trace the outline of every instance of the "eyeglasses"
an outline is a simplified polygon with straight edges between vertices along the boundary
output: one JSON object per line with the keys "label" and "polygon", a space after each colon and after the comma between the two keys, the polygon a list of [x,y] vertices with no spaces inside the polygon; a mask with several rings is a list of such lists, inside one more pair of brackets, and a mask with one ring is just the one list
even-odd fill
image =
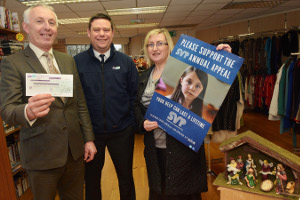
{"label": "eyeglasses", "polygon": [[151,43],[146,45],[146,47],[149,47],[154,48],[154,46],[159,47],[163,46],[164,45],[168,45],[168,43],[160,42],[155,43],[157,44]]}

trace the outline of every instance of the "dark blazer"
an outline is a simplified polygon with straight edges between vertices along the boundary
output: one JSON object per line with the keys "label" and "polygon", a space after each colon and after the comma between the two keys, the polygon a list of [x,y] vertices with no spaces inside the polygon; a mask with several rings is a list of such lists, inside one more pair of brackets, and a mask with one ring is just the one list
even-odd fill
{"label": "dark blazer", "polygon": [[1,112],[3,120],[8,124],[21,126],[20,137],[20,155],[23,168],[31,170],[44,170],[51,169],[63,166],[67,162],[68,148],[69,146],[72,154],[75,160],[81,157],[84,152],[84,142],[95,140],[84,96],[78,75],[74,60],[71,56],[60,52],[52,51],[62,74],[73,74],[73,98],[67,98],[65,105],[60,98],[56,98],[50,107],[50,112],[45,116],[37,119],[31,127],[25,118],[24,111],[25,106],[28,102],[29,97],[26,96],[25,77],[25,73],[47,73],[32,50],[29,46],[26,49],[18,53],[4,58],[1,63],[1,67],[2,75],[0,93],[1,91]]}
{"label": "dark blazer", "polygon": [[[166,149],[167,153],[166,160],[166,195],[186,195],[195,194],[207,191],[206,159],[205,154],[204,145],[202,145],[198,153],[193,151],[171,136],[167,134],[166,143],[167,148]],[[140,133],[144,133],[144,142],[145,146],[144,153],[147,169],[149,186],[150,190],[161,193],[161,186],[162,182],[159,167],[153,132],[154,131],[148,132],[143,128],[144,116],[147,110],[140,101],[148,82],[149,76],[154,67],[154,66],[144,72],[140,75],[136,106],[135,105],[135,110],[137,121],[137,125]]]}

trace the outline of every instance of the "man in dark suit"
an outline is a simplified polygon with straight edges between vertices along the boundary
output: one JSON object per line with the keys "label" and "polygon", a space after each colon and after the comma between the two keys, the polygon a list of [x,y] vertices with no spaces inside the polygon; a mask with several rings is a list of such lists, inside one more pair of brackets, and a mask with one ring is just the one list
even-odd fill
{"label": "man in dark suit", "polygon": [[[74,60],[71,56],[53,50],[52,46],[57,34],[57,17],[52,7],[40,4],[27,9],[24,13],[24,19],[23,28],[28,35],[29,45],[26,49],[17,54],[12,55],[3,59],[1,65],[2,76],[1,83],[1,113],[4,119],[8,124],[21,126],[20,137],[20,154],[22,166],[28,173],[34,199],[55,199],[56,191],[58,191],[61,199],[78,200],[83,198],[84,164],[84,160],[87,162],[93,160],[96,150],[94,143],[94,136],[90,119],[84,96],[78,75]],[[50,73],[50,65],[44,53],[49,53],[52,58],[53,65],[60,74],[69,74],[73,75],[73,97],[69,98],[55,98],[49,94],[40,94],[30,97],[26,96],[26,73]]]}

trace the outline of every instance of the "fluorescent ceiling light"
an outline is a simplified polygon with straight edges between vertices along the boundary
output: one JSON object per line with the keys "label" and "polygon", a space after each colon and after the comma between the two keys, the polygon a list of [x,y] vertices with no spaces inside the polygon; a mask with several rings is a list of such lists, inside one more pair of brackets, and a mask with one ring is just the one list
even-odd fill
{"label": "fluorescent ceiling light", "polygon": [[90,18],[72,18],[68,19],[59,19],[58,22],[60,24],[69,24],[84,23],[88,23]]}
{"label": "fluorescent ceiling light", "polygon": [[133,28],[143,28],[150,27],[154,27],[159,25],[159,23],[149,23],[147,24],[135,24],[121,25],[117,25],[115,26],[117,30],[118,29]]}
{"label": "fluorescent ceiling light", "polygon": [[51,5],[54,4],[59,4],[76,3],[80,3],[93,2],[97,2],[100,0],[17,0],[20,2],[26,5],[27,6],[31,6],[39,3]]}
{"label": "fluorescent ceiling light", "polygon": [[[130,28],[137,28],[152,27],[157,26],[160,24],[158,23],[150,23],[146,24],[135,24],[121,25],[117,25],[113,26],[117,29]],[[72,18],[68,19],[62,19],[58,20],[59,24],[69,24],[84,23],[88,23],[90,18]]]}
{"label": "fluorescent ceiling light", "polygon": [[[147,24],[136,24],[122,25],[118,25],[114,26],[117,28],[115,29],[119,29],[134,28],[144,28],[151,27],[155,27],[159,25],[159,23],[151,23]],[[77,34],[83,35],[88,33],[86,32],[79,32]]]}
{"label": "fluorescent ceiling light", "polygon": [[87,34],[86,30],[85,32],[77,32],[77,34],[82,35],[86,35]]}
{"label": "fluorescent ceiling light", "polygon": [[162,13],[166,11],[167,6],[154,6],[152,7],[145,7],[133,8],[117,9],[107,10],[108,15],[112,16],[115,15],[124,15],[137,14],[141,14],[158,13]]}
{"label": "fluorescent ceiling light", "polygon": [[256,33],[248,33],[244,34],[239,34],[238,37],[242,37],[254,35]]}

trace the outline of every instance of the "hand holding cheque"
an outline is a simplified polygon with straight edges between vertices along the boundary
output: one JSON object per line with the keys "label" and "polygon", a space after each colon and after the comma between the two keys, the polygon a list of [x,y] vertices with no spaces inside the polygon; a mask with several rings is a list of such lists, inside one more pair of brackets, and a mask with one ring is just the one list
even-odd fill
{"label": "hand holding cheque", "polygon": [[32,120],[47,115],[50,110],[51,103],[55,100],[54,96],[59,97],[73,97],[73,75],[51,74],[44,74],[26,73],[26,96],[33,96],[28,99],[28,105],[26,109],[26,112],[29,120]]}

